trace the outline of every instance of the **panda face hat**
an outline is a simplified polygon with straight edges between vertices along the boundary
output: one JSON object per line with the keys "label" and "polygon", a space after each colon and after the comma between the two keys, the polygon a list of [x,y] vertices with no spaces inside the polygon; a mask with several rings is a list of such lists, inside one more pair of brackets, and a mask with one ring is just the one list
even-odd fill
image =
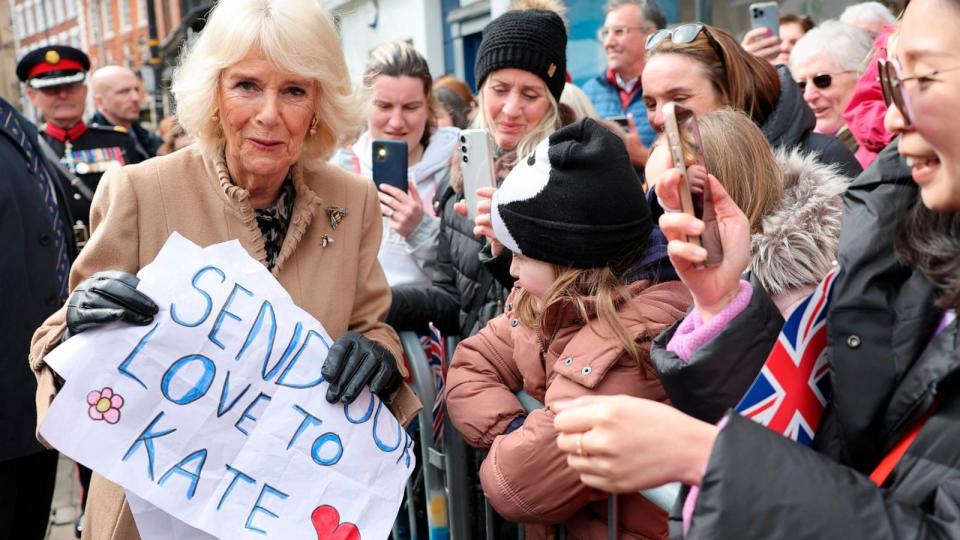
{"label": "panda face hat", "polygon": [[590,118],[560,128],[537,146],[534,152],[518,162],[493,197],[491,215],[493,228],[499,240],[510,250],[540,261],[579,268],[594,268],[612,265],[645,246],[652,229],[652,219],[639,179],[631,164],[622,139]]}

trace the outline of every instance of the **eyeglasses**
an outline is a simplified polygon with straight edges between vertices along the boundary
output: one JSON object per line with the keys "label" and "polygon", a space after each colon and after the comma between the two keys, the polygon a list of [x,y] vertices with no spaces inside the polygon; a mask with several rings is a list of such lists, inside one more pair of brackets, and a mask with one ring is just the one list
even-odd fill
{"label": "eyeglasses", "polygon": [[904,89],[904,82],[916,80],[921,83],[942,82],[942,80],[933,78],[940,74],[952,71],[960,70],[960,66],[936,70],[923,75],[917,75],[909,77],[902,77],[902,68],[896,59],[885,60],[878,59],[878,76],[884,100],[887,106],[894,104],[900,112],[905,124],[911,126],[913,113],[910,102]]}
{"label": "eyeglasses", "polygon": [[661,29],[649,36],[644,47],[648,52],[665,39],[669,38],[673,44],[685,44],[692,43],[702,32],[724,66],[726,65],[723,49],[708,29],[706,25],[699,23],[694,23],[690,24],[683,24],[671,29]]}
{"label": "eyeglasses", "polygon": [[648,29],[646,27],[611,26],[613,27],[603,27],[597,30],[597,39],[602,42],[606,40],[611,34],[618,39],[624,37],[632,31],[638,31],[642,32]]}
{"label": "eyeglasses", "polygon": [[819,73],[808,79],[796,81],[801,93],[805,91],[808,80],[811,81],[816,88],[821,89],[827,89],[832,85],[834,76],[849,73],[855,73],[851,70],[847,70],[834,73]]}

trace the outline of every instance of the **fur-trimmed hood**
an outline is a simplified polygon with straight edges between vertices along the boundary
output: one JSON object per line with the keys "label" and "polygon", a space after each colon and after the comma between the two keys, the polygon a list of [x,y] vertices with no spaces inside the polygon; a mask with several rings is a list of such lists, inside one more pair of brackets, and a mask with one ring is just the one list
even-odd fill
{"label": "fur-trimmed hood", "polygon": [[782,200],[771,213],[764,217],[761,223],[762,231],[752,235],[752,259],[751,270],[769,294],[778,295],[796,288],[816,285],[830,269],[837,257],[842,209],[842,196],[851,180],[843,175],[837,165],[824,165],[813,155],[798,150],[778,149],[775,155],[783,173],[784,191]]}

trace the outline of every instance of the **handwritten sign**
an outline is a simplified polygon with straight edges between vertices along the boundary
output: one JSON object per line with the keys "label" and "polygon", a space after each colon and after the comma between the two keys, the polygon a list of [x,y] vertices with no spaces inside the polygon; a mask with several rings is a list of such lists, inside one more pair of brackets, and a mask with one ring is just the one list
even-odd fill
{"label": "handwritten sign", "polygon": [[174,233],[151,264],[139,271],[140,289],[161,307],[152,324],[143,327],[117,323],[90,330],[66,341],[46,358],[49,365],[66,380],[41,426],[41,435],[57,449],[128,490],[143,536],[171,537],[170,531],[144,531],[144,523],[164,524],[159,509],[190,528],[221,538],[385,538],[397,514],[405,482],[414,466],[413,441],[384,404],[366,390],[352,405],[329,405],[324,398],[327,384],[319,372],[332,341],[319,322],[297,306],[269,272],[246,253],[237,241],[201,248]]}

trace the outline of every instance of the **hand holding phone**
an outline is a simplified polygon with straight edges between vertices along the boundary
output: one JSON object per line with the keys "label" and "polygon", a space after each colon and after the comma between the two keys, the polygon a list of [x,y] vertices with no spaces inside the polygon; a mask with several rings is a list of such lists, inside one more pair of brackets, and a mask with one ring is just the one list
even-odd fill
{"label": "hand holding phone", "polygon": [[408,180],[407,176],[408,166],[408,149],[406,141],[386,140],[373,140],[371,148],[372,154],[371,158],[372,164],[372,179],[378,185],[385,183],[403,191],[408,192]]}
{"label": "hand holding phone", "polygon": [[691,110],[669,101],[663,108],[666,138],[674,165],[681,175],[679,186],[682,209],[684,213],[692,215],[704,223],[704,232],[698,236],[689,236],[687,241],[701,246],[707,251],[706,266],[716,265],[723,261],[723,251],[708,178],[708,174],[703,155],[703,146],[696,118]]}
{"label": "hand holding phone", "polygon": [[477,190],[483,187],[496,187],[493,161],[494,143],[488,129],[480,129],[468,129],[460,131],[461,170],[463,181],[463,187],[467,213],[467,218],[474,219],[477,214],[477,205],[479,201]]}

